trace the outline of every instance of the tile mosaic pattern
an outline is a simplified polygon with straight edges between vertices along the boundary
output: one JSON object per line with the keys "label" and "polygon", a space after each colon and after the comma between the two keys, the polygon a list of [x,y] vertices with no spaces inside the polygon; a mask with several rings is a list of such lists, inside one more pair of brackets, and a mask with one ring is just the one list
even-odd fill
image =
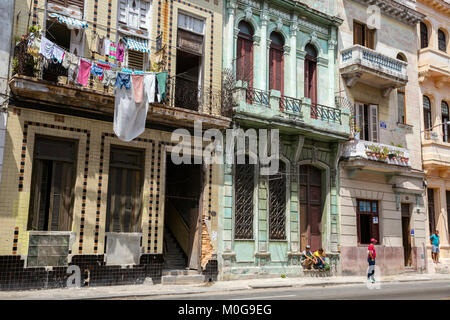
{"label": "tile mosaic pattern", "polygon": [[[76,265],[80,268],[82,286],[90,286],[88,287],[134,284],[142,284],[146,278],[151,278],[154,283],[161,283],[162,270],[164,261],[162,255],[149,254],[145,254],[140,257],[140,264],[131,267],[123,269],[119,266],[106,266],[104,260],[104,255],[79,255],[73,256],[70,265]],[[54,267],[50,270],[40,267],[25,268],[24,261],[18,256],[9,255],[11,256],[0,256],[0,290],[22,290],[37,289],[62,288],[67,286],[67,280],[70,274],[67,274],[67,266],[61,267]]]}
{"label": "tile mosaic pattern", "polygon": [[83,238],[85,223],[87,192],[88,167],[89,163],[90,143],[90,132],[89,130],[59,125],[28,121],[24,121],[23,137],[22,144],[22,149],[20,166],[18,192],[23,192],[23,185],[25,166],[25,162],[28,139],[27,140],[28,130],[29,126],[35,126],[60,130],[82,133],[86,135],[86,144],[84,164],[82,196],[81,221],[80,228],[79,252],[81,255],[83,248]]}

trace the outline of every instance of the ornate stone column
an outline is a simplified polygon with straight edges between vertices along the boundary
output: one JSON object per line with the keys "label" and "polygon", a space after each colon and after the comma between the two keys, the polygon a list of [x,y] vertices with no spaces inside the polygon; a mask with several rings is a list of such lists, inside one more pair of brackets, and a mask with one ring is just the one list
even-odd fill
{"label": "ornate stone column", "polygon": [[[258,68],[256,68],[257,74],[256,72],[257,81],[254,82],[257,83],[257,88],[262,90],[266,90],[267,68],[267,51],[268,53],[266,42],[267,44],[267,25],[269,20],[268,13],[268,6],[267,2],[263,2],[263,9],[260,16],[261,22],[260,46],[260,57],[259,61]],[[254,63],[257,65],[257,62]]]}
{"label": "ornate stone column", "polygon": [[335,51],[337,43],[336,36],[336,28],[332,26],[331,31],[331,37],[328,42],[328,63],[329,85],[329,100],[328,104],[332,107],[335,106],[335,86],[336,82],[335,71],[335,55],[336,55]]}
{"label": "ornate stone column", "polygon": [[289,96],[297,98],[296,81],[296,75],[297,67],[296,63],[297,59],[296,57],[297,37],[298,24],[297,23],[297,17],[295,14],[292,19],[292,22],[290,26],[290,38],[289,40],[291,49],[289,55],[289,80],[287,94]]}
{"label": "ornate stone column", "polygon": [[233,0],[227,2],[227,14],[228,18],[225,25],[226,48],[224,52],[224,67],[233,69],[233,62],[235,42],[234,41],[234,28],[235,12],[236,4]]}

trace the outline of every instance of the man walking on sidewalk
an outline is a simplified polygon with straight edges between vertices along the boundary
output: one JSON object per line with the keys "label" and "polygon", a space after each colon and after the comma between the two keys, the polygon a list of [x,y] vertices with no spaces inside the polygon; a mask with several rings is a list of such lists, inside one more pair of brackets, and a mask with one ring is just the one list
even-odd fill
{"label": "man walking on sidewalk", "polygon": [[432,247],[432,258],[434,263],[439,263],[439,255],[440,251],[439,246],[440,242],[439,231],[437,230],[436,229],[435,233],[430,236],[430,240]]}
{"label": "man walking on sidewalk", "polygon": [[371,281],[373,284],[375,281],[374,275],[375,271],[375,263],[376,253],[374,245],[378,241],[374,238],[371,239],[371,243],[368,247],[368,265],[369,263],[368,273],[367,278],[368,276],[368,281]]}

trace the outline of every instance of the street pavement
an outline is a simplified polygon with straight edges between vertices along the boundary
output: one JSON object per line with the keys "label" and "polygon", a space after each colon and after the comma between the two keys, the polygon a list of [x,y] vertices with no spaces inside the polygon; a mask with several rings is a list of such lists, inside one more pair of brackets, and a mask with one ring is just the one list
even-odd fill
{"label": "street pavement", "polygon": [[128,300],[152,299],[153,300],[237,300],[241,301],[250,300],[353,300],[448,300],[450,303],[450,281],[431,281],[421,282],[407,282],[387,283],[381,284],[378,289],[373,285],[370,290],[366,285],[361,284],[355,285],[341,285],[321,287],[281,288],[269,289],[263,289],[247,290],[240,292],[208,293],[186,295],[168,296],[138,297],[129,297]]}
{"label": "street pavement", "polygon": [[361,299],[370,298],[403,297],[403,299],[443,299],[450,298],[450,274],[404,274],[406,275],[388,276],[376,279],[380,289],[367,289],[365,276],[354,277],[328,277],[274,278],[222,281],[189,285],[172,285],[152,284],[150,280],[140,285],[108,286],[104,287],[70,288],[15,291],[0,291],[0,300],[74,300],[99,299],[196,299],[197,295],[201,299],[233,299],[239,297],[243,299],[294,299],[323,299],[328,296],[329,299],[354,298]]}

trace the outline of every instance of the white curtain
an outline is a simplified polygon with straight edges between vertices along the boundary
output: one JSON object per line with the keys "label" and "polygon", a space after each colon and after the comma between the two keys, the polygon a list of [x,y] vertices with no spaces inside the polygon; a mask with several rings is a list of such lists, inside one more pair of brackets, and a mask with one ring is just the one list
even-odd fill
{"label": "white curtain", "polygon": [[179,12],[178,19],[178,27],[182,28],[186,30],[201,34],[204,34],[204,20],[199,19],[191,16],[180,13]]}

